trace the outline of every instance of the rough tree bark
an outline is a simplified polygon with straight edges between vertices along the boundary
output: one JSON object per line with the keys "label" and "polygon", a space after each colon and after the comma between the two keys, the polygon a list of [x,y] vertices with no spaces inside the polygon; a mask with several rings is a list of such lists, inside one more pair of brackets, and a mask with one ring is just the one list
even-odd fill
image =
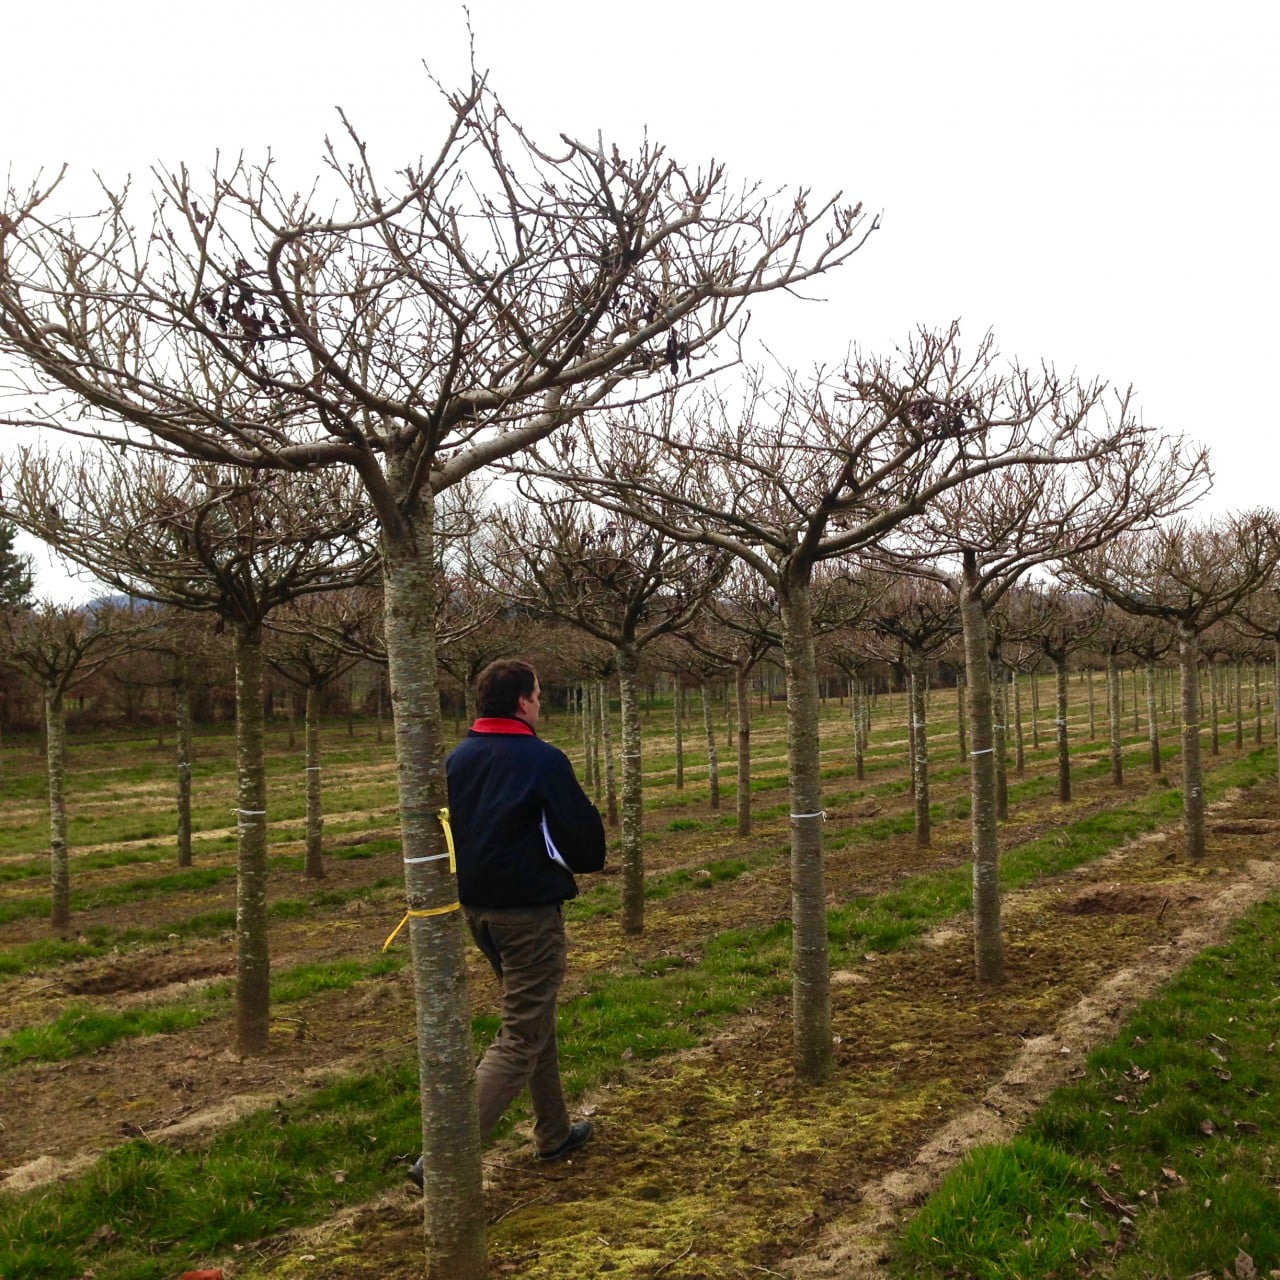
{"label": "rough tree bark", "polygon": [[322,783],[320,756],[320,687],[313,682],[308,682],[305,692],[304,729],[305,749],[306,797],[305,848],[304,873],[308,879],[324,879]]}
{"label": "rough tree bark", "polygon": [[1107,693],[1109,724],[1109,740],[1112,784],[1118,787],[1123,786],[1123,767],[1121,729],[1120,686],[1120,675],[1115,653],[1109,650],[1106,656]]}
{"label": "rough tree bark", "polygon": [[1155,661],[1150,661],[1144,665],[1150,760],[1152,773],[1159,775],[1162,771],[1162,766],[1158,717],[1156,706],[1155,685]]}
{"label": "rough tree bark", "polygon": [[751,809],[751,751],[750,747],[751,727],[751,713],[748,683],[749,673],[739,662],[734,669],[734,682],[737,713],[737,788],[736,801],[737,833],[740,837],[750,835],[752,826]]}
{"label": "rough tree bark", "polygon": [[783,629],[783,649],[787,696],[788,761],[790,802],[793,951],[793,1052],[798,1074],[808,1082],[829,1078],[833,1061],[825,879],[823,860],[823,822],[819,746],[819,705],[816,663],[808,582],[788,582],[779,600]]}
{"label": "rough tree bark", "polygon": [[976,976],[979,982],[990,984],[1003,981],[1004,973],[997,828],[995,747],[991,685],[991,672],[985,610],[974,591],[977,577],[976,555],[965,551],[960,596],[961,615],[968,682],[968,715],[972,745],[970,752],[971,832],[973,863],[973,902]]}
{"label": "rough tree bark", "polygon": [[704,682],[700,687],[700,691],[708,753],[708,780],[710,808],[715,811],[720,809],[720,790],[718,757],[715,732],[712,714],[710,691]]}
{"label": "rough tree bark", "polygon": [[237,977],[234,1012],[237,1050],[243,1055],[262,1053],[267,1048],[269,1027],[270,979],[267,903],[267,814],[263,743],[264,729],[262,635],[260,625],[242,624],[235,626],[236,743],[238,796],[237,819]]}
{"label": "rough tree bark", "polygon": [[619,821],[618,800],[608,686],[606,680],[597,681],[596,687],[600,713],[599,723],[605,778],[606,819],[609,826],[616,827]]}
{"label": "rough tree bark", "polygon": [[194,749],[189,676],[185,661],[180,658],[174,682],[174,694],[177,761],[177,860],[180,867],[192,866],[192,826],[191,803],[192,758]]}
{"label": "rough tree bark", "polygon": [[[427,1276],[434,1280],[485,1275],[484,1197],[475,1194],[481,1183],[481,1150],[473,1078],[473,1047],[462,931],[453,876],[440,874],[440,863],[448,857],[439,813],[447,802],[441,751],[434,622],[438,590],[433,551],[433,499],[427,492],[417,499],[412,519],[394,536],[384,528],[383,548],[386,642],[399,782],[399,807],[415,993],[423,1156]],[[391,458],[390,479],[401,479]]]}
{"label": "rough tree bark", "polygon": [[645,873],[642,848],[643,809],[641,726],[636,690],[639,661],[637,653],[627,646],[616,651],[620,694],[622,753],[621,837],[622,887],[621,922],[624,933],[637,934],[643,932]]}
{"label": "rough tree bark", "polygon": [[56,687],[46,686],[44,693],[47,771],[50,823],[51,885],[51,926],[56,931],[64,931],[70,926],[70,877],[65,786],[66,752],[65,727],[65,706],[62,691]]}
{"label": "rough tree bark", "polygon": [[1201,757],[1198,652],[1198,634],[1191,626],[1178,625],[1178,647],[1181,683],[1183,779],[1183,799],[1186,851],[1189,858],[1196,861],[1203,859],[1205,852],[1205,820]]}

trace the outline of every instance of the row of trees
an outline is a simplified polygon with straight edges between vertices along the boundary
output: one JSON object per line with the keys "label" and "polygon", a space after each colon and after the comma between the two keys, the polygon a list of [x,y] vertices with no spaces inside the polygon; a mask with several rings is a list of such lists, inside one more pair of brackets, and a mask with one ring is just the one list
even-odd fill
{"label": "row of trees", "polygon": [[[354,131],[326,152],[327,189],[306,200],[278,186],[271,164],[156,171],[154,209],[139,218],[126,194],[106,192],[100,213],[55,212],[59,183],[10,191],[0,218],[0,349],[10,425],[56,429],[83,449],[25,451],[7,465],[3,491],[10,516],[129,596],[215,616],[234,639],[239,793],[237,1042],[248,1053],[266,1044],[266,808],[262,769],[263,629],[296,613],[304,647],[340,635],[341,621],[318,623],[302,602],[378,583],[382,623],[362,641],[389,669],[417,1006],[429,1275],[465,1280],[484,1274],[484,1223],[462,937],[443,839],[439,667],[482,622],[468,603],[483,580],[514,604],[571,620],[603,646],[622,699],[623,928],[642,927],[641,748],[635,691],[641,653],[715,604],[721,615],[689,660],[747,672],[770,644],[780,646],[787,680],[796,1074],[821,1080],[832,1063],[818,734],[817,621],[828,596],[869,609],[868,573],[924,578],[958,612],[968,693],[978,978],[1002,975],[996,847],[998,731],[990,663],[995,612],[1026,572],[1050,562],[1123,609],[1173,622],[1190,671],[1198,635],[1262,583],[1276,563],[1274,522],[1261,514],[1206,529],[1167,523],[1207,487],[1205,455],[1141,425],[1129,393],[1001,360],[990,337],[966,349],[957,330],[917,333],[890,357],[861,352],[806,376],[785,369],[713,380],[715,352],[733,354],[748,299],[797,286],[843,263],[876,227],[858,205],[729,186],[721,166],[682,167],[649,142],[630,155],[565,137],[550,151],[526,137],[479,77],[447,99],[448,122],[437,154],[385,178]],[[1229,557],[1213,579],[1180,573],[1205,543]],[[513,500],[486,507],[480,481],[500,467]],[[1198,710],[1184,693],[1185,759],[1198,749]],[[919,792],[926,778],[923,719],[915,740]],[[926,649],[907,648],[917,675]]]}

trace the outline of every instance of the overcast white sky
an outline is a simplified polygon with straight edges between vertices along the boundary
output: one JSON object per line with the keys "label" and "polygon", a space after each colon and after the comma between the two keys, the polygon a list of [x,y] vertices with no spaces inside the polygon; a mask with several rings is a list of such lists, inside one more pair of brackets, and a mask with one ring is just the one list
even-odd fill
{"label": "overcast white sky", "polygon": [[[628,6],[595,0],[472,0],[477,59],[513,116],[543,139],[565,132],[626,143],[646,129],[679,160],[724,160],[732,177],[837,192],[883,213],[883,227],[847,266],[821,284],[822,305],[763,299],[752,327],[798,365],[839,358],[849,343],[885,348],[918,324],[941,326],[957,315],[974,339],[991,327],[1005,353],[1136,386],[1146,422],[1208,441],[1217,478],[1213,509],[1274,503],[1277,468],[1275,373],[1280,285],[1276,154],[1280,154],[1280,4],[1224,0],[1217,4],[1000,1],[759,5],[663,0]],[[444,117],[422,64],[451,86],[466,76],[467,36],[463,8],[436,0],[366,0],[359,4],[160,0],[66,0],[61,4],[5,6],[5,76],[0,81],[0,159],[18,181],[68,162],[76,193],[96,169],[113,185],[129,174],[142,187],[154,162],[206,167],[217,149],[262,159],[268,149],[304,184],[343,105],[385,166],[434,149]],[[85,594],[38,554],[41,591],[60,597]]]}

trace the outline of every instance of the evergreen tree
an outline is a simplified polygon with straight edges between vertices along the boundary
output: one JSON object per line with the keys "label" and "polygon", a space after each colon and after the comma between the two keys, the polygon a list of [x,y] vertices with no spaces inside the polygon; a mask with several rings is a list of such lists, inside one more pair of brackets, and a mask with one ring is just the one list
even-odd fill
{"label": "evergreen tree", "polygon": [[0,608],[11,609],[24,607],[30,604],[33,585],[31,556],[14,551],[15,529],[11,524],[0,520]]}

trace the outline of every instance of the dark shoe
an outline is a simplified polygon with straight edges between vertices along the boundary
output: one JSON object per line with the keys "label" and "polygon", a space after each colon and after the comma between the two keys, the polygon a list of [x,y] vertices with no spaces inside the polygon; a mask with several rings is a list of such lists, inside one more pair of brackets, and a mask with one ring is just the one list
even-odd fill
{"label": "dark shoe", "polygon": [[572,1125],[569,1135],[563,1143],[550,1151],[538,1153],[538,1160],[549,1162],[563,1159],[586,1144],[593,1137],[593,1127],[590,1121],[584,1120]]}
{"label": "dark shoe", "polygon": [[420,1156],[416,1162],[406,1170],[406,1177],[417,1186],[419,1190],[423,1189],[424,1183],[424,1175],[423,1158]]}

